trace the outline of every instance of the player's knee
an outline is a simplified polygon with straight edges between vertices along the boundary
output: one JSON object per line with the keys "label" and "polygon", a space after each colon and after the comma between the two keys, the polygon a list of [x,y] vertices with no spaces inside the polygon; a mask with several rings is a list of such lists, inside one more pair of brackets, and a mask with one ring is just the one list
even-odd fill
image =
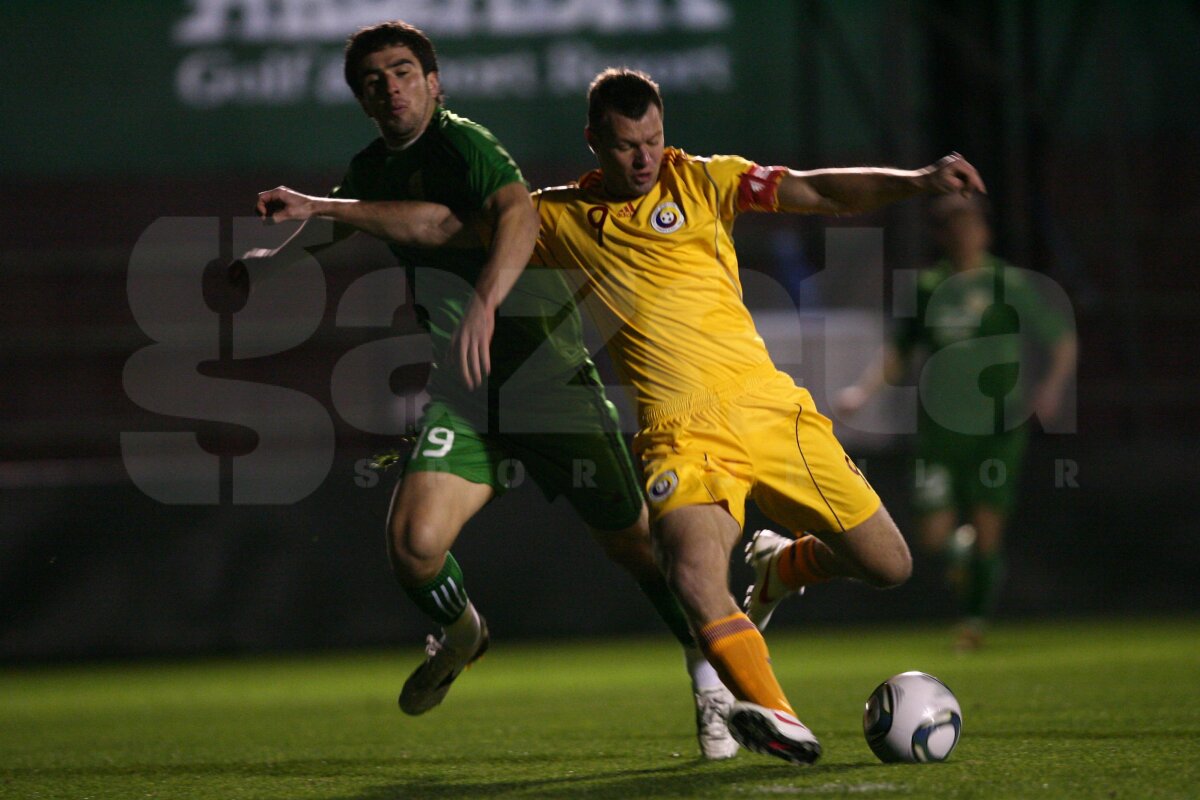
{"label": "player's knee", "polygon": [[924,515],[917,524],[917,539],[923,552],[930,553],[940,553],[944,548],[947,542],[954,533],[956,518],[954,511],[936,511]]}
{"label": "player's knee", "polygon": [[897,547],[891,549],[883,556],[872,560],[865,570],[864,578],[871,585],[876,588],[884,589],[896,587],[904,583],[912,576],[912,558],[909,549],[901,540]]}
{"label": "player's knee", "polygon": [[912,572],[912,557],[905,539],[886,511],[881,507],[872,518],[847,532],[845,539],[838,545],[838,554],[852,563],[852,574],[875,588],[885,589],[901,585],[908,580]]}
{"label": "player's knee", "polygon": [[439,542],[441,538],[425,524],[418,520],[408,519],[394,519],[390,525],[389,542],[393,565],[398,577],[406,583],[414,581],[429,580],[435,576],[447,551]]}

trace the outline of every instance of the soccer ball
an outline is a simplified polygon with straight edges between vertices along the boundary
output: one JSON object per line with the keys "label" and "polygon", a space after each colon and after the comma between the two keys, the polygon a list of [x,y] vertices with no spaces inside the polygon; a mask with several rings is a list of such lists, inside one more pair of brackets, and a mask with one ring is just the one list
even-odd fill
{"label": "soccer ball", "polygon": [[949,688],[935,677],[919,671],[910,671],[893,676],[878,686],[871,694],[866,703],[863,719],[864,736],[871,749],[880,760],[886,762],[926,762],[943,761],[951,754],[960,737],[962,718],[959,702]]}

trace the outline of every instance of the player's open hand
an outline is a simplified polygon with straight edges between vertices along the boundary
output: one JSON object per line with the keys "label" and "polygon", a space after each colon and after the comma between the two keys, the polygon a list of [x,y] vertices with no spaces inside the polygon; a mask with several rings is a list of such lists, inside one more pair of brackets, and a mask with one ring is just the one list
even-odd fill
{"label": "player's open hand", "polygon": [[259,193],[255,209],[258,216],[267,224],[293,220],[306,220],[313,216],[313,206],[316,198],[296,192],[284,186]]}
{"label": "player's open hand", "polygon": [[465,384],[471,391],[482,385],[491,368],[490,359],[490,345],[494,330],[495,320],[494,310],[482,303],[477,296],[472,298],[462,321],[451,340],[450,351],[458,366]]}
{"label": "player's open hand", "polygon": [[986,194],[987,190],[975,167],[959,154],[955,152],[944,157],[925,169],[925,178],[928,191],[934,194],[959,194],[965,197],[977,192]]}
{"label": "player's open hand", "polygon": [[869,393],[857,385],[851,385],[839,391],[835,396],[833,406],[836,413],[839,417],[847,418],[856,414],[865,406],[870,397]]}

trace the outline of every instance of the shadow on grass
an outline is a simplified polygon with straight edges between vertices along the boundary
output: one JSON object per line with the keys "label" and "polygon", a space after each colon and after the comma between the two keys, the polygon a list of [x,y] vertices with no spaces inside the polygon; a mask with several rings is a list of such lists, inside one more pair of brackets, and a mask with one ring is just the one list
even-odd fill
{"label": "shadow on grass", "polygon": [[90,766],[86,765],[51,767],[5,768],[2,775],[9,778],[52,778],[121,777],[162,778],[196,776],[257,778],[262,777],[300,778],[327,777],[389,769],[397,764],[397,759],[295,759],[263,762],[210,762],[119,764]]}
{"label": "shadow on grass", "polygon": [[798,767],[774,760],[742,754],[735,767],[728,762],[716,763],[693,759],[666,766],[608,771],[592,771],[539,778],[498,778],[492,781],[451,781],[432,773],[416,780],[371,788],[365,792],[331,799],[336,800],[458,800],[468,798],[512,795],[522,797],[612,799],[673,797],[686,798],[727,794],[728,788],[736,784],[768,781],[819,780],[823,783],[872,764]]}
{"label": "shadow on grass", "polygon": [[[510,795],[525,797],[605,799],[609,798],[674,797],[685,798],[725,794],[722,790],[740,783],[815,781],[821,784],[878,765],[870,763],[796,767],[771,759],[744,753],[734,762],[709,762],[696,758],[643,769],[603,769],[604,757],[588,760],[571,773],[565,775],[561,756],[527,756],[508,759],[484,758],[472,763],[475,774],[463,775],[463,756],[423,758],[359,758],[297,759],[261,762],[200,762],[169,764],[84,765],[42,768],[10,768],[3,771],[5,780],[92,778],[168,781],[177,778],[233,778],[286,780],[324,778],[365,786],[391,774],[395,781],[346,794],[336,794],[328,800],[453,800]],[[542,777],[519,777],[513,772],[539,770],[553,774]],[[495,780],[480,779],[479,772],[497,774]]]}

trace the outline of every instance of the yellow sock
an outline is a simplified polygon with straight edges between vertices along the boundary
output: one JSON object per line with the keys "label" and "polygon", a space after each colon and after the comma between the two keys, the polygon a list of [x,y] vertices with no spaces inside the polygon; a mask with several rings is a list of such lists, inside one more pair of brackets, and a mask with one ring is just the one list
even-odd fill
{"label": "yellow sock", "polygon": [[744,614],[737,613],[705,625],[699,633],[700,644],[706,656],[725,684],[736,698],[769,708],[795,713],[773,673],[766,644],[760,632]]}
{"label": "yellow sock", "polygon": [[834,576],[819,564],[815,551],[819,548],[825,547],[816,537],[809,534],[800,537],[779,556],[778,565],[778,574],[784,585],[791,589],[797,589],[801,587],[830,580]]}

